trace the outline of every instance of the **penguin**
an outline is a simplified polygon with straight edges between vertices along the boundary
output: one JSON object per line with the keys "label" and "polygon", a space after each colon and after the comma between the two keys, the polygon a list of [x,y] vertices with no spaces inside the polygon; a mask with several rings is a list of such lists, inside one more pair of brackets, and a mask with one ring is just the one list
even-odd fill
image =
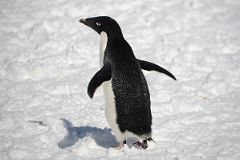
{"label": "penguin", "polygon": [[118,144],[115,148],[121,149],[129,138],[136,138],[140,140],[135,143],[144,149],[148,148],[147,141],[152,140],[152,117],[150,105],[150,95],[147,82],[143,73],[142,70],[153,71],[157,71],[165,74],[176,80],[174,75],[162,67],[148,61],[140,60],[136,58],[131,47],[124,37],[121,29],[118,23],[110,17],[106,16],[100,16],[98,17],[94,17],[78,20],[95,31],[100,35],[100,63],[101,69],[93,76],[88,85],[87,92],[90,98],[93,98],[95,90],[101,85],[103,85],[105,100],[105,112],[106,118],[115,136]]}

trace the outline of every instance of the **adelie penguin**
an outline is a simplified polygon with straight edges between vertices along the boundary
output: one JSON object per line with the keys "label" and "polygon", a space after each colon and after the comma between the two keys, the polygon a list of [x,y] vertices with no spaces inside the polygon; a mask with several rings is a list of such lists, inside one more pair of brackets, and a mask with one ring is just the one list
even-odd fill
{"label": "adelie penguin", "polygon": [[150,105],[150,96],[147,82],[141,69],[149,71],[154,70],[165,74],[176,80],[173,74],[161,67],[153,63],[137,59],[134,55],[132,49],[126,40],[125,40],[119,25],[114,19],[106,16],[101,16],[85,19],[81,19],[80,22],[95,30],[100,36],[100,62],[101,68],[93,77],[89,83],[88,88],[88,95],[92,98],[97,87],[98,87],[102,84],[104,89],[105,101],[105,110],[106,118],[110,126],[116,137],[118,143],[117,148],[122,148],[128,138],[136,138],[142,140],[135,143],[146,150],[147,146],[147,141],[152,139],[152,131],[151,127],[152,123],[152,117]]}

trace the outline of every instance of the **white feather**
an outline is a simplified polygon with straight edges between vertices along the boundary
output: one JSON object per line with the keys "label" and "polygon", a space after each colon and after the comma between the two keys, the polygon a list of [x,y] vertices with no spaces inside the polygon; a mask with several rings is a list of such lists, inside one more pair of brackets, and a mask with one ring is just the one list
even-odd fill
{"label": "white feather", "polygon": [[105,50],[107,46],[108,36],[107,38],[107,33],[103,31],[100,33],[100,67],[103,67],[104,55]]}

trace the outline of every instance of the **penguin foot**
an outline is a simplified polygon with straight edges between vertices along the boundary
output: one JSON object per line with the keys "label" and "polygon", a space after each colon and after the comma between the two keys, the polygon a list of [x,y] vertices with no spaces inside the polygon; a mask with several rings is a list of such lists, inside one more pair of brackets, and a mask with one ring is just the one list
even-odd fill
{"label": "penguin foot", "polygon": [[147,140],[143,140],[142,143],[142,148],[144,149],[148,148]]}
{"label": "penguin foot", "polygon": [[143,140],[142,142],[137,141],[137,142],[132,145],[136,145],[135,144],[138,146],[144,149],[147,149],[148,147],[147,140]]}

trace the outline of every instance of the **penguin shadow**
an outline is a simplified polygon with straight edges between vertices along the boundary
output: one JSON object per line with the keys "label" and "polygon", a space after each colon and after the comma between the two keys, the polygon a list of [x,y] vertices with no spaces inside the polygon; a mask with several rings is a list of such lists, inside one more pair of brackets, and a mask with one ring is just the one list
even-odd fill
{"label": "penguin shadow", "polygon": [[83,139],[85,137],[90,137],[94,139],[97,145],[107,149],[113,147],[111,146],[115,146],[117,143],[114,136],[111,132],[111,129],[107,128],[102,129],[100,128],[88,126],[78,127],[74,127],[71,122],[65,119],[60,119],[63,121],[64,127],[65,127],[67,131],[67,135],[60,141],[58,143],[58,147],[62,149],[73,146],[79,139]]}

